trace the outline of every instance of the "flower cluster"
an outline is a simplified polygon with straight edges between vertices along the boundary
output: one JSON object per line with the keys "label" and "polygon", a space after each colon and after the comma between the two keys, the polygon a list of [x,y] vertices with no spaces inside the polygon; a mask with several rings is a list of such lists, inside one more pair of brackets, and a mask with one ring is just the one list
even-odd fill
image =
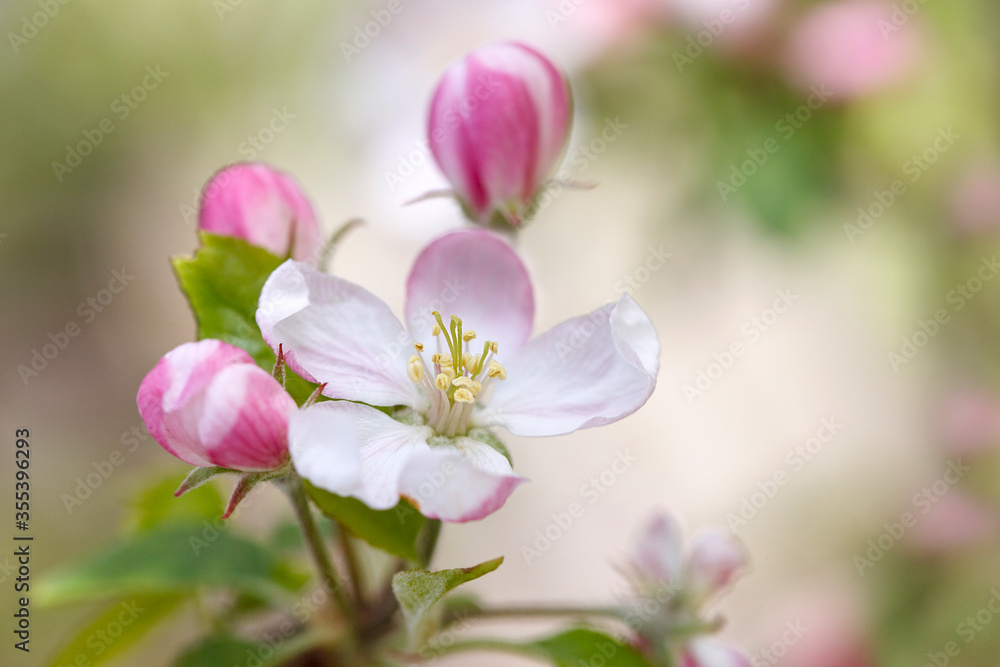
{"label": "flower cluster", "polygon": [[[325,271],[324,259],[339,234],[324,245],[318,217],[294,179],[261,163],[237,164],[218,172],[205,187],[198,218],[203,246],[194,258],[174,261],[178,277],[199,322],[199,342],[183,344],[163,357],[141,383],[136,402],[152,436],[171,454],[196,467],[177,491],[179,496],[221,473],[240,475],[226,515],[260,482],[274,479],[288,493],[320,572],[358,643],[371,640],[396,621],[395,609],[367,610],[363,581],[344,588],[312,519],[309,498],[328,516],[378,548],[427,565],[441,521],[459,523],[482,519],[501,508],[525,478],[516,473],[499,431],[526,437],[557,436],[617,422],[642,407],[655,389],[661,347],[652,321],[629,294],[534,336],[535,296],[528,268],[506,239],[483,226],[505,226],[512,234],[533,214],[533,203],[566,144],[572,108],[567,80],[542,54],[520,43],[505,42],[476,49],[446,71],[432,98],[428,130],[437,162],[454,187],[452,192],[476,228],[453,231],[433,240],[418,253],[407,279],[402,317],[366,288]],[[734,650],[701,636],[715,628],[698,615],[703,603],[727,584],[743,561],[738,549],[719,535],[702,537],[682,564],[675,525],[665,518],[652,526],[634,563],[640,592],[664,582],[684,582],[665,610],[636,627],[639,645],[663,665],[741,665]],[[393,539],[373,528],[383,511],[401,507],[421,517],[406,538]],[[422,584],[407,592],[394,576],[390,587],[405,615]],[[353,577],[358,575],[352,555],[345,553]],[[396,575],[434,576],[421,570]]]}
{"label": "flower cluster", "polygon": [[641,601],[635,606],[639,611],[633,616],[643,650],[667,663],[688,667],[749,667],[750,662],[740,649],[710,637],[719,627],[720,621],[704,618],[704,608],[729,587],[747,567],[747,558],[742,546],[728,533],[714,529],[704,529],[693,537],[687,548],[683,548],[682,531],[678,522],[671,514],[663,513],[653,517],[642,533],[631,564],[633,584]]}

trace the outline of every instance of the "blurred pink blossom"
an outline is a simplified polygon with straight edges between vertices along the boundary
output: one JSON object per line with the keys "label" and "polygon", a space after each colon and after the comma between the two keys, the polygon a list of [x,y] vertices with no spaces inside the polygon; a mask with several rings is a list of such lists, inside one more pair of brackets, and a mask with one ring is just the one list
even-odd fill
{"label": "blurred pink blossom", "polygon": [[785,53],[785,65],[792,83],[805,90],[822,86],[833,98],[843,100],[856,98],[882,91],[901,81],[913,70],[919,46],[918,34],[911,19],[900,24],[891,4],[875,0],[841,0],[820,5],[808,13],[794,29]]}
{"label": "blurred pink blossom", "polygon": [[921,517],[911,533],[911,546],[918,552],[929,554],[947,553],[995,536],[998,519],[997,515],[970,497],[957,490],[952,490],[935,503],[927,514]]}
{"label": "blurred pink blossom", "polygon": [[977,235],[1000,230],[1000,163],[972,167],[962,174],[953,191],[951,205],[951,212],[955,229],[964,234]]}
{"label": "blurred pink blossom", "polygon": [[983,390],[967,387],[955,391],[943,401],[938,416],[938,429],[943,448],[948,453],[956,455],[966,455],[978,453],[996,447],[1000,442],[1000,400]]}

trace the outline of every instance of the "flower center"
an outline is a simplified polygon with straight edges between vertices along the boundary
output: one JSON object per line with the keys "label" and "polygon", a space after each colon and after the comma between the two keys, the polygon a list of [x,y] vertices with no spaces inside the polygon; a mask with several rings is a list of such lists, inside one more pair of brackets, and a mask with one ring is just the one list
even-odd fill
{"label": "flower center", "polygon": [[450,327],[446,327],[439,312],[432,311],[437,323],[432,331],[437,343],[437,352],[431,355],[429,365],[424,361],[424,344],[415,343],[416,354],[410,357],[407,366],[407,373],[412,382],[422,388],[431,405],[427,416],[428,424],[440,435],[451,437],[467,432],[473,409],[478,400],[487,401],[494,383],[507,379],[506,370],[494,357],[498,351],[498,342],[486,341],[480,354],[471,353],[470,345],[477,335],[473,330],[464,331],[461,318],[452,316]]}

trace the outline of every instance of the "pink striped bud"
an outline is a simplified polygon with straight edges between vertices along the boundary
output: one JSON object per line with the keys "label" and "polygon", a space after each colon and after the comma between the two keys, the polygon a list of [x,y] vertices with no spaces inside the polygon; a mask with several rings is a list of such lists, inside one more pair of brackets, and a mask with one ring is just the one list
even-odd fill
{"label": "pink striped bud", "polygon": [[311,205],[294,180],[289,176],[262,163],[239,163],[227,167],[216,173],[206,185],[202,194],[199,216],[199,229],[213,234],[236,237],[263,248],[280,257],[291,257],[298,260],[315,262],[321,243],[320,225]]}
{"label": "pink striped bud", "polygon": [[165,355],[142,381],[137,397],[139,411],[153,437],[170,453],[189,464],[202,467],[219,466],[249,472],[275,470],[288,462],[287,434],[289,417],[297,410],[296,403],[270,374],[259,368],[245,351],[222,341],[207,339],[202,341],[183,344]]}
{"label": "pink striped bud", "polygon": [[532,214],[533,202],[561,154],[567,138],[572,112],[571,96],[566,78],[550,61],[534,49],[516,42],[497,42],[478,48],[448,68],[436,88],[431,105],[428,133],[431,149],[437,163],[449,180],[468,217],[479,224],[491,224],[497,217],[517,227]]}

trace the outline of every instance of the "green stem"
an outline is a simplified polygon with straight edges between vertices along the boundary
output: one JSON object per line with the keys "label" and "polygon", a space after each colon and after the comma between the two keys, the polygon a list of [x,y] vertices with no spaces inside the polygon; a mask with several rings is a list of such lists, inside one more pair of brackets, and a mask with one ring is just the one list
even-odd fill
{"label": "green stem", "polygon": [[479,618],[483,619],[496,618],[525,618],[548,617],[577,616],[605,617],[620,620],[624,619],[624,610],[613,607],[597,607],[593,608],[579,607],[545,607],[523,606],[514,606],[510,607],[499,607],[470,610],[464,618]]}
{"label": "green stem", "polygon": [[339,533],[338,545],[348,568],[348,572],[358,609],[359,614],[363,614],[366,604],[366,599],[364,587],[364,578],[361,571],[360,561],[357,556],[356,550],[348,532],[342,525],[338,523]]}
{"label": "green stem", "polygon": [[443,523],[439,520],[429,520],[423,530],[418,547],[419,562],[421,566],[425,568],[429,566],[434,554]]}
{"label": "green stem", "polygon": [[292,472],[283,481],[281,485],[286,491],[291,501],[304,536],[324,584],[350,625],[354,637],[358,637],[358,619],[356,611],[334,567],[312,515],[307,496],[301,480],[296,473]]}

